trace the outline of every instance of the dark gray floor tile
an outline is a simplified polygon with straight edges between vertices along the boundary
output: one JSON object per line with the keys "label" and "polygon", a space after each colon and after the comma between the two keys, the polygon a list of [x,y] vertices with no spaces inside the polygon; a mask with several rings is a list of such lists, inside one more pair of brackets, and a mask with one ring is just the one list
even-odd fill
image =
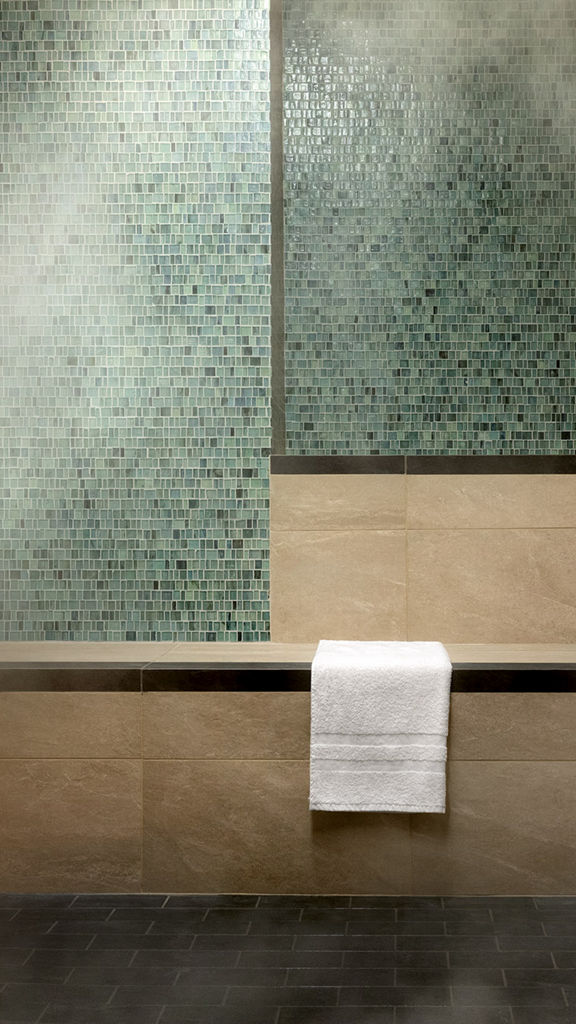
{"label": "dark gray floor tile", "polygon": [[115,909],[110,920],[124,922],[128,925],[142,921],[156,924],[161,923],[174,925],[174,931],[188,928],[193,931],[196,925],[200,923],[206,916],[208,908],[185,907],[177,908],[159,908],[161,909],[128,907]]}
{"label": "dark gray floor tile", "polygon": [[548,1007],[544,1010],[539,1007],[513,1007],[513,1020],[514,1024],[574,1024],[575,1018],[573,1009],[567,1007],[553,1009]]}
{"label": "dark gray floor tile", "polygon": [[229,989],[226,1001],[226,1005],[256,1010],[268,1006],[336,1006],[338,989],[325,987],[314,988],[280,987],[275,988],[269,987],[240,987]]}
{"label": "dark gray floor tile", "polygon": [[255,895],[232,894],[181,894],[168,896],[166,908],[200,908],[221,907],[254,908],[262,897]]}
{"label": "dark gray floor tile", "polygon": [[168,898],[163,894],[141,894],[137,893],[129,894],[99,894],[82,894],[77,896],[73,905],[73,909],[88,908],[120,908],[127,907],[152,908],[161,908]]}
{"label": "dark gray floor tile", "polygon": [[354,896],[350,899],[352,908],[359,909],[379,908],[388,909],[400,908],[413,910],[425,909],[430,910],[434,909],[441,910],[443,905],[441,897],[421,897],[399,896]]}
{"label": "dark gray floor tile", "polygon": [[[555,963],[558,968],[576,968],[576,950],[572,951],[566,950],[558,950],[553,953]],[[519,966],[533,966],[528,964],[526,965],[516,965]]]}
{"label": "dark gray floor tile", "polygon": [[467,1007],[465,1019],[463,1021],[462,1011],[450,1008],[416,1008],[398,1007],[396,1011],[395,1024],[513,1024],[512,1012],[511,1008],[501,1008],[485,1007],[475,1008]]}
{"label": "dark gray floor tile", "polygon": [[16,918],[12,920],[11,926],[37,925],[44,924],[48,927],[57,922],[75,924],[100,924],[106,921],[111,913],[111,908],[78,909],[72,908],[34,908],[29,907],[18,909]]}
{"label": "dark gray floor tile", "polygon": [[38,1014],[51,1002],[57,1000],[66,1005],[99,1007],[104,1005],[113,993],[114,989],[110,987],[94,987],[79,989],[78,987],[43,984],[25,984],[23,985],[7,985],[0,994],[0,1015],[8,1017],[12,1016],[16,1019],[26,1019],[26,1014],[34,1010]]}
{"label": "dark gray floor tile", "polygon": [[343,953],[339,951],[315,951],[281,950],[279,951],[243,951],[240,955],[238,966],[243,967],[274,967],[320,969],[327,968],[340,968],[343,964]]}
{"label": "dark gray floor tile", "polygon": [[[172,1007],[166,1007],[162,1016],[160,1024],[276,1024],[277,1008],[266,1008],[257,1014],[251,1013],[248,1019],[244,1008],[222,1007],[213,1007],[199,1008],[191,1006]],[[302,1018],[300,1024],[305,1024],[305,1018]]]}
{"label": "dark gray floor tile", "polygon": [[[166,935],[160,934],[149,935],[107,932],[97,934],[90,949],[131,949],[135,951],[139,949],[189,949],[193,940],[193,936],[187,935],[170,934]],[[60,936],[54,936],[57,940]]]}
{"label": "dark gray floor tile", "polygon": [[565,1001],[560,987],[542,985],[536,986],[496,988],[484,987],[459,987],[453,989],[453,998],[455,1006],[508,1005],[513,1006],[565,1007]]}
{"label": "dark gray floor tile", "polygon": [[543,926],[546,934],[550,936],[564,935],[573,937],[576,942],[576,921],[572,920],[567,920],[555,919],[553,920],[547,919],[543,921]]}
{"label": "dark gray floor tile", "polygon": [[349,910],[347,931],[351,934],[385,934],[396,933],[396,914],[402,913],[391,908],[385,908],[359,909],[361,908]]}
{"label": "dark gray floor tile", "polygon": [[560,950],[567,950],[576,951],[576,936],[564,935],[558,935],[553,937],[543,935],[520,935],[504,933],[499,933],[498,938],[498,942],[500,949],[504,951],[523,950],[547,950],[551,951]]}
{"label": "dark gray floor tile", "polygon": [[537,969],[529,968],[527,969],[505,969],[505,974],[508,985],[513,986],[538,985],[543,984],[547,985],[551,984],[556,985],[574,985],[576,982],[576,970],[570,969]]}
{"label": "dark gray floor tile", "polygon": [[297,935],[294,949],[301,950],[347,950],[351,951],[364,950],[393,950],[395,940],[393,935],[376,934],[372,935],[356,935],[344,934],[334,935]]}
{"label": "dark gray floor tile", "polygon": [[166,986],[174,984],[178,975],[178,969],[174,968],[152,967],[117,967],[95,966],[73,968],[69,984],[78,985],[107,985],[116,986],[120,985],[145,986]]}
{"label": "dark gray floor tile", "polygon": [[[567,1003],[572,1007],[576,1006],[576,986],[572,985],[563,985],[563,990]],[[575,1015],[575,1021],[576,1019],[576,1013]]]}
{"label": "dark gray floor tile", "polygon": [[[539,968],[544,969],[554,967],[551,952],[544,950],[531,950],[468,952],[455,949],[449,953],[450,967],[507,968]],[[572,966],[568,964],[564,966]]]}
{"label": "dark gray floor tile", "polygon": [[76,898],[74,894],[32,894],[4,893],[0,895],[0,907],[24,907],[29,906],[38,907],[63,907],[70,906]]}
{"label": "dark gray floor tile", "polygon": [[476,985],[503,986],[504,982],[503,972],[499,969],[483,968],[452,968],[430,969],[401,969],[396,970],[396,984],[409,986],[442,985],[457,986],[461,985],[472,986]]}
{"label": "dark gray floor tile", "polygon": [[112,1007],[131,1007],[150,1004],[151,994],[158,1004],[171,1005],[178,1005],[189,1004],[193,1006],[208,1006],[222,1005],[227,991],[226,987],[206,987],[196,986],[190,987],[183,985],[178,988],[174,986],[157,986],[152,990],[147,986],[122,986],[117,989],[111,1002]]}
{"label": "dark gray floor tile", "polygon": [[277,986],[285,984],[287,972],[285,968],[207,968],[190,968],[183,970],[175,986],[180,989],[183,985],[190,987],[194,985],[207,986],[214,985],[229,986]]}
{"label": "dark gray floor tile", "polygon": [[492,951],[498,951],[495,935],[471,935],[452,936],[440,935],[398,935],[397,940],[397,950],[425,950]]}
{"label": "dark gray floor tile", "polygon": [[23,965],[30,955],[31,951],[27,949],[7,947],[7,948],[0,949],[0,967],[15,967]]}
{"label": "dark gray floor tile", "polygon": [[385,987],[394,985],[395,981],[394,974],[394,969],[366,969],[360,968],[342,969],[318,969],[290,969],[288,973],[287,984],[292,985],[306,986],[310,985],[315,986],[380,986]]}
{"label": "dark gray floor tile", "polygon": [[66,920],[60,919],[54,925],[51,933],[62,935],[85,933],[99,934],[119,933],[145,934],[147,930],[153,923],[153,918],[143,918],[139,921],[130,922],[114,919],[99,921]]}
{"label": "dark gray floor tile", "polygon": [[70,971],[75,967],[116,967],[120,968],[129,966],[133,958],[134,954],[132,950],[96,950],[91,948],[80,950],[35,950],[28,963],[32,965],[60,968]]}
{"label": "dark gray floor tile", "polygon": [[301,922],[302,914],[318,915],[319,919],[333,924],[333,930],[337,930],[339,918],[335,915],[346,914],[346,911],[314,910],[303,911],[298,908],[274,908],[259,908],[254,913],[250,930],[252,934],[294,934],[305,929]]}
{"label": "dark gray floor tile", "polygon": [[423,936],[436,935],[446,935],[446,924],[442,918],[419,920],[399,922],[397,925],[393,926],[396,934],[400,936],[405,935]]}
{"label": "dark gray floor tile", "polygon": [[60,1003],[55,1002],[50,1004],[42,1017],[42,1024],[156,1024],[162,1009],[161,1005],[140,1006],[128,1008],[115,1008],[107,1007],[94,1009],[74,1007]]}
{"label": "dark gray floor tile", "polygon": [[534,907],[534,897],[498,896],[444,896],[443,900],[445,908],[460,907],[474,907],[485,906],[491,909],[499,909],[508,908],[512,911],[522,909],[530,909]]}
{"label": "dark gray floor tile", "polygon": [[394,1007],[338,1007],[329,1010],[309,1008],[281,1008],[278,1024],[394,1024]]}
{"label": "dark gray floor tile", "polygon": [[565,896],[534,897],[535,907],[547,910],[562,909],[567,909],[576,912],[576,896]]}
{"label": "dark gray floor tile", "polygon": [[137,967],[172,967],[180,969],[194,967],[210,967],[223,968],[236,966],[239,954],[236,949],[222,950],[206,950],[194,948],[187,950],[143,950],[138,952],[132,966]]}
{"label": "dark gray floor tile", "polygon": [[[50,934],[35,935],[32,942],[30,936],[26,934],[20,935],[17,934],[10,936],[10,940],[9,947],[26,948],[29,952],[33,949],[86,949],[94,936],[89,934],[58,935],[50,933]],[[3,945],[0,940],[0,947]]]}
{"label": "dark gray floor tile", "polygon": [[9,966],[0,967],[0,986],[9,983],[25,984],[30,983],[44,983],[61,984],[66,981],[71,969],[62,966],[44,965],[30,961],[24,966],[19,967]]}
{"label": "dark gray floor tile", "polygon": [[210,909],[205,918],[198,926],[198,933],[203,934],[247,934],[249,928],[252,923],[254,914],[258,911],[237,909]]}
{"label": "dark gray floor tile", "polygon": [[433,1006],[450,1005],[451,1001],[449,988],[428,986],[418,987],[397,987],[371,987],[341,988],[339,1001],[341,1005],[382,1005],[395,1006],[408,1005]]}
{"label": "dark gray floor tile", "polygon": [[235,934],[203,934],[196,936],[193,947],[195,949],[204,949],[267,950],[292,949],[293,935],[257,935],[249,934],[243,935]]}
{"label": "dark gray floor tile", "polygon": [[303,908],[316,907],[320,909],[345,909],[350,907],[351,903],[351,896],[345,896],[299,895],[261,895],[259,903],[259,908],[279,907],[288,908]]}
{"label": "dark gray floor tile", "polygon": [[448,954],[443,951],[406,952],[396,951],[366,951],[349,951],[344,953],[344,967],[367,968],[383,968],[387,967],[421,969],[448,968]]}

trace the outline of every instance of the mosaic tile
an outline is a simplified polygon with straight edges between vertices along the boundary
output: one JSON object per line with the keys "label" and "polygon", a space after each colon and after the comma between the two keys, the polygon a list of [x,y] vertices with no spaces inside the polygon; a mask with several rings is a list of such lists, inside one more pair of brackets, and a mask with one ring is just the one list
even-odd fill
{"label": "mosaic tile", "polygon": [[381,453],[446,454],[561,454],[574,451],[575,322],[576,14],[570,0],[464,0],[285,0],[284,15],[284,145],[287,453],[299,454]]}
{"label": "mosaic tile", "polygon": [[1,199],[0,327],[2,340],[0,398],[2,639],[137,640],[268,639],[268,497],[270,316],[269,103],[268,11],[263,0],[6,0],[0,9]]}

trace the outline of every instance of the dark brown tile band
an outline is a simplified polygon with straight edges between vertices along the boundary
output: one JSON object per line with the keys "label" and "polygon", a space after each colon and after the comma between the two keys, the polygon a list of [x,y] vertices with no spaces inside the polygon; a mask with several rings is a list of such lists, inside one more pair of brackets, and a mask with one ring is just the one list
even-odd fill
{"label": "dark brown tile band", "polygon": [[186,667],[178,669],[172,666],[160,669],[147,669],[142,672],[143,692],[164,691],[191,692],[267,692],[280,691],[285,692],[310,691],[311,668],[286,668],[243,665],[238,668],[208,668],[202,669]]}
{"label": "dark brown tile band", "polygon": [[32,691],[55,692],[141,692],[141,666],[79,665],[38,665],[24,664],[20,663],[16,665],[0,664],[0,692],[19,692]]}
{"label": "dark brown tile band", "polygon": [[576,456],[536,455],[501,456],[497,455],[475,456],[407,456],[407,473],[413,475],[442,475],[455,474],[488,475],[548,474],[555,475],[576,473]]}
{"label": "dark brown tile band", "polygon": [[438,475],[460,474],[485,475],[549,474],[555,475],[576,473],[576,455],[521,455],[515,456],[499,455],[462,456],[458,455],[418,456],[384,455],[380,456],[283,456],[277,455],[271,457],[270,469],[272,474],[298,475],[343,474],[385,474]]}
{"label": "dark brown tile band", "polygon": [[308,474],[312,475],[329,474],[403,474],[405,470],[405,456],[272,456],[270,466],[271,474],[299,475]]}

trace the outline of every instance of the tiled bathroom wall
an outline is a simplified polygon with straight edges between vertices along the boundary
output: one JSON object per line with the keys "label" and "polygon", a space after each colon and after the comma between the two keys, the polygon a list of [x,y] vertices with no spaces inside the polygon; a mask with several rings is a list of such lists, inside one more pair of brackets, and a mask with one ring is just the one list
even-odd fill
{"label": "tiled bathroom wall", "polygon": [[267,638],[269,383],[269,61],[268,4],[262,0],[5,0],[0,9],[1,188],[0,241],[0,398],[2,639],[67,640],[258,639]]}
{"label": "tiled bathroom wall", "polygon": [[576,165],[576,12],[570,0],[355,0],[284,0],[284,174],[286,267],[286,439],[290,453],[562,454],[574,450],[572,406],[575,382],[574,184]]}

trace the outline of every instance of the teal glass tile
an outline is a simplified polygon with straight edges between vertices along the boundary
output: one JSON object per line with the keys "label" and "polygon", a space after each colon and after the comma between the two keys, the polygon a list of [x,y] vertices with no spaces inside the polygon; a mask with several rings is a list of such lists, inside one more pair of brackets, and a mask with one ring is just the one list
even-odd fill
{"label": "teal glass tile", "polygon": [[575,243],[576,119],[576,20],[573,3],[515,0],[284,0],[284,145],[287,452],[296,454],[405,452],[415,454],[563,454],[575,450],[574,420],[576,315]]}
{"label": "teal glass tile", "polygon": [[0,380],[0,568],[2,584],[1,639],[30,640],[258,640],[268,638],[268,496],[270,319],[269,100],[268,12],[265,0],[114,0],[5,0],[0,7],[1,191]]}

